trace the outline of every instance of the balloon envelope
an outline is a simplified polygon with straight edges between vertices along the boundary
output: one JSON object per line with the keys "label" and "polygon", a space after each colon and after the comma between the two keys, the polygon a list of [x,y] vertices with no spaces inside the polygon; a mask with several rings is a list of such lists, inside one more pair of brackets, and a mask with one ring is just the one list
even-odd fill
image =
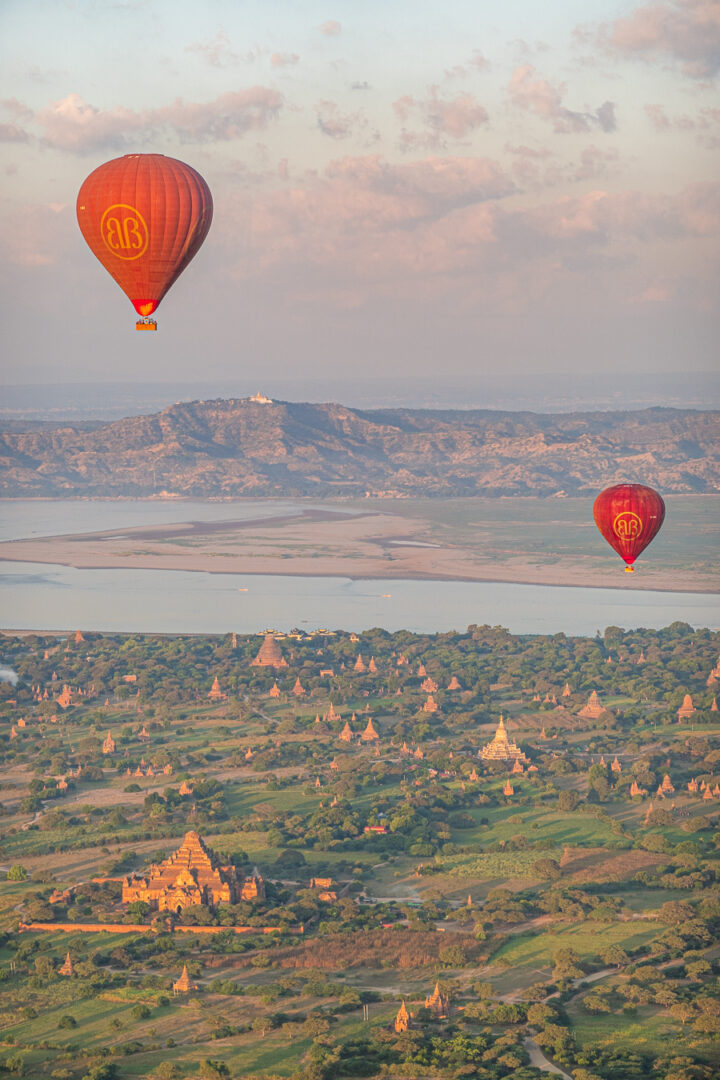
{"label": "balloon envelope", "polygon": [[630,569],[637,558],[657,534],[663,523],[665,514],[665,505],[661,497],[654,489],[638,484],[619,484],[608,488],[599,494],[594,503],[593,514],[596,525],[606,540],[623,559]]}
{"label": "balloon envelope", "polygon": [[184,162],[158,154],[130,154],[105,163],[93,171],[82,184],[77,198],[77,219],[84,238],[95,255],[130,299],[139,315],[148,316],[153,313],[166,293],[200,248],[210,227],[213,208],[211,193],[202,176]]}

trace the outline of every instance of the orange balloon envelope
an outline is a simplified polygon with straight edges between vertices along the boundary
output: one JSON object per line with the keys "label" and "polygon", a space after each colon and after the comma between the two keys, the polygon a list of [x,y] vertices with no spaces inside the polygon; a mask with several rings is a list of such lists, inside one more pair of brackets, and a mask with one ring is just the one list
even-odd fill
{"label": "orange balloon envelope", "polygon": [[210,227],[213,209],[210,190],[200,174],[183,162],[160,154],[130,154],[105,163],[93,171],[82,184],[77,198],[77,218],[82,233],[91,250],[130,299],[139,315],[144,317],[138,328],[155,328],[155,323],[148,321],[167,292],[201,247]]}
{"label": "orange balloon envelope", "polygon": [[626,483],[609,487],[599,494],[594,503],[593,514],[596,525],[606,540],[626,563],[626,572],[632,572],[634,562],[656,535],[663,524],[665,513],[665,505],[660,495],[653,489],[643,485]]}

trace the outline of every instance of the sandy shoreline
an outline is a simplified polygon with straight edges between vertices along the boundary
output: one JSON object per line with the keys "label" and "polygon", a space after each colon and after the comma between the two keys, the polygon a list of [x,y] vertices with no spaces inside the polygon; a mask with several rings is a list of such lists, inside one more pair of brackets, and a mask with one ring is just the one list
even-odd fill
{"label": "sandy shoreline", "polygon": [[659,566],[653,558],[642,558],[633,576],[624,573],[623,563],[609,550],[589,545],[581,527],[572,534],[562,526],[537,537],[533,531],[490,520],[462,524],[439,517],[432,521],[421,509],[410,515],[383,509],[359,507],[355,510],[306,508],[282,516],[216,521],[184,521],[6,541],[0,543],[0,561],[61,566],[82,570],[156,570],[255,576],[341,578],[352,580],[468,582],[678,593],[720,594],[720,576],[705,564],[682,567]]}

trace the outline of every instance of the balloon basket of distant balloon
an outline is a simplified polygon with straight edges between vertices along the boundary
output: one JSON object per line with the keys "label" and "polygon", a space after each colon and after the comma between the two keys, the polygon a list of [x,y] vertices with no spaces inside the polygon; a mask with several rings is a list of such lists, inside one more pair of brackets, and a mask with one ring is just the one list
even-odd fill
{"label": "balloon basket of distant balloon", "polygon": [[136,330],[141,331],[157,331],[157,323],[154,319],[145,317],[147,318],[139,319],[136,323]]}

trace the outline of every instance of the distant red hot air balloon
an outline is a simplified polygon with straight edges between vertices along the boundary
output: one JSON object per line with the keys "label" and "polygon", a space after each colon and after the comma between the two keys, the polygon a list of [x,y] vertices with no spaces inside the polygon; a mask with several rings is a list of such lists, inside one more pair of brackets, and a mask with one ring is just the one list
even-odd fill
{"label": "distant red hot air balloon", "polygon": [[611,486],[600,493],[594,502],[593,514],[596,525],[606,540],[626,563],[625,572],[633,572],[633,563],[654,538],[662,526],[665,515],[665,505],[660,495],[653,489],[643,485],[626,483]]}
{"label": "distant red hot air balloon", "polygon": [[200,249],[210,227],[213,209],[210,190],[200,174],[183,162],[160,154],[129,154],[105,163],[93,171],[82,184],[77,198],[77,217],[82,234],[94,254],[130,299],[142,320],[137,323],[137,329],[156,329],[156,323],[149,319],[171,286]]}

